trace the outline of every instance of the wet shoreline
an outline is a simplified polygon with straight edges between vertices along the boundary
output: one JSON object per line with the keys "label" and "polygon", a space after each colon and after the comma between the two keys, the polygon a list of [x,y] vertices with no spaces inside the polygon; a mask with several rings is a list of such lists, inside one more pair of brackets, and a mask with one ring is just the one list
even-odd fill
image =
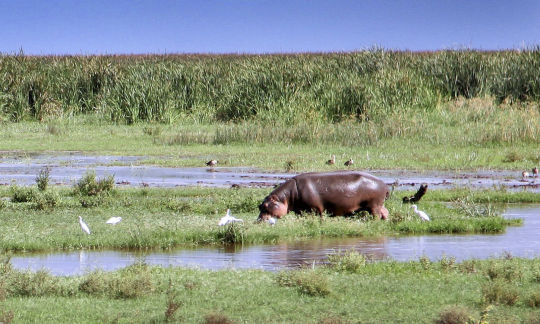
{"label": "wet shoreline", "polygon": [[[142,164],[146,157],[136,156],[99,156],[85,155],[79,152],[69,152],[61,154],[37,154],[9,153],[4,152],[0,157],[0,185],[10,185],[14,183],[21,185],[33,185],[41,169],[48,168],[50,172],[50,183],[54,185],[72,185],[88,171],[93,170],[100,177],[114,174],[116,185],[132,187],[166,187],[190,186],[270,188],[296,175],[298,173],[273,173],[250,167],[186,167],[180,168],[155,166]],[[379,177],[388,185],[398,190],[412,189],[422,183],[427,183],[431,189],[451,189],[457,187],[466,187],[476,189],[493,189],[521,190],[540,192],[540,178],[529,177],[523,180],[521,172],[504,170],[456,171],[379,170],[362,170]]]}

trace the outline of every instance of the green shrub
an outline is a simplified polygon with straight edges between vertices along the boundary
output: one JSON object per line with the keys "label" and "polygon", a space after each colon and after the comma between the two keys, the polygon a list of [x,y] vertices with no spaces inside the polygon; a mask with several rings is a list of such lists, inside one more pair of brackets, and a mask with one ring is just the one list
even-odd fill
{"label": "green shrub", "polygon": [[235,323],[226,316],[226,315],[218,313],[213,313],[205,315],[203,324],[233,324]]}
{"label": "green shrub", "polygon": [[438,318],[434,320],[434,324],[465,324],[470,323],[471,319],[471,315],[469,310],[462,306],[451,306],[446,308],[440,312]]}
{"label": "green shrub", "polygon": [[14,184],[10,188],[11,193],[12,197],[12,202],[19,203],[25,202],[29,202],[33,201],[37,194],[37,192],[35,188],[29,187],[20,187]]}
{"label": "green shrub", "polygon": [[540,291],[534,291],[536,292],[532,292],[527,299],[527,305],[534,308],[540,307]]}
{"label": "green shrub", "polygon": [[506,262],[503,260],[501,261],[498,260],[494,261],[490,261],[488,266],[485,272],[487,276],[490,280],[503,279],[509,282],[516,280],[521,280],[523,276],[522,270],[519,267],[519,266],[511,262]]}
{"label": "green shrub", "polygon": [[519,298],[519,294],[518,289],[514,286],[504,281],[496,280],[497,281],[492,281],[485,284],[482,289],[482,298],[484,303],[489,304],[503,304],[511,306],[517,302]]}
{"label": "green shrub", "polygon": [[332,254],[328,255],[328,259],[329,267],[337,271],[344,272],[358,273],[364,268],[367,262],[366,256],[358,252],[353,250],[349,250],[344,253],[340,253]]}
{"label": "green shrub", "polygon": [[245,226],[241,223],[237,222],[233,222],[221,227],[217,234],[217,237],[220,242],[224,244],[231,244],[240,243],[240,244],[244,242],[245,232]]}
{"label": "green shrub", "polygon": [[79,290],[88,294],[95,295],[102,295],[108,292],[110,283],[106,278],[104,273],[101,271],[94,271],[87,275],[85,279],[79,284]]}
{"label": "green shrub", "polygon": [[331,292],[327,278],[321,274],[315,271],[301,270],[295,270],[291,271],[286,271],[280,272],[277,276],[277,281],[280,286],[287,287],[295,287],[300,293],[312,296],[319,296],[323,297],[329,295]]}
{"label": "green shrub", "polygon": [[104,178],[100,179],[96,179],[96,175],[94,171],[86,172],[86,175],[77,182],[74,189],[75,193],[76,194],[84,196],[96,196],[102,194],[109,194],[114,187],[114,176],[110,175]]}
{"label": "green shrub", "polygon": [[49,182],[49,176],[50,172],[48,168],[41,169],[35,180],[37,184],[37,186],[40,191],[44,191],[47,189]]}
{"label": "green shrub", "polygon": [[54,191],[49,191],[44,193],[40,192],[36,194],[32,201],[33,203],[32,207],[37,210],[43,210],[52,209],[58,205],[60,201],[60,197],[58,193]]}

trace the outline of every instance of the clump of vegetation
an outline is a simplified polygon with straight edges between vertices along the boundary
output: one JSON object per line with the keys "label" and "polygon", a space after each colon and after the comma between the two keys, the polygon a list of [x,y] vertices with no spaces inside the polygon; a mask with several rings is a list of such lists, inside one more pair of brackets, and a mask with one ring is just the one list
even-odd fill
{"label": "clump of vegetation", "polygon": [[455,262],[456,261],[455,257],[449,257],[445,255],[443,255],[443,256],[439,261],[440,266],[442,270],[446,271],[454,269],[456,267]]}
{"label": "clump of vegetation", "polygon": [[153,292],[155,288],[151,276],[148,266],[143,263],[137,263],[122,269],[118,277],[113,278],[109,284],[111,292],[114,298],[125,299],[136,298],[148,295]]}
{"label": "clump of vegetation", "polygon": [[243,223],[233,222],[226,225],[221,228],[217,235],[219,242],[226,244],[233,244],[238,243],[242,244],[244,242],[245,234],[245,228]]}
{"label": "clump of vegetation", "polygon": [[484,303],[489,304],[503,304],[511,306],[515,304],[519,298],[519,292],[517,288],[513,285],[507,282],[499,280],[494,280],[496,281],[491,281],[485,284],[482,289],[482,299]]}
{"label": "clump of vegetation", "polygon": [[526,301],[527,305],[533,308],[537,308],[540,307],[540,291],[535,291],[530,294]]}
{"label": "clump of vegetation", "polygon": [[54,191],[48,191],[43,193],[41,192],[37,193],[34,197],[32,201],[33,202],[32,207],[33,209],[40,210],[49,210],[54,208],[58,205],[60,201],[60,197],[58,193]]}
{"label": "clump of vegetation", "polygon": [[176,295],[173,289],[172,282],[173,281],[169,280],[169,285],[167,291],[167,308],[165,312],[165,321],[167,322],[174,321],[175,319],[175,314],[180,307],[182,306],[182,302],[179,302],[175,299],[177,299]]}
{"label": "clump of vegetation", "polygon": [[353,250],[350,250],[343,253],[339,253],[333,254],[328,255],[328,259],[329,267],[337,271],[356,273],[360,272],[365,266],[367,262],[367,258],[365,255]]}
{"label": "clump of vegetation", "polygon": [[491,203],[482,204],[476,203],[471,197],[467,196],[463,198],[457,198],[452,204],[464,215],[471,218],[480,217],[496,217],[501,215],[494,207]]}
{"label": "clump of vegetation", "polygon": [[419,262],[423,269],[425,270],[429,270],[431,268],[432,264],[431,260],[425,255],[424,255],[419,258]]}
{"label": "clump of vegetation", "polygon": [[18,186],[14,184],[10,186],[11,196],[12,196],[11,201],[15,203],[19,203],[30,202],[34,200],[37,195],[37,190],[36,192],[35,188],[22,186],[22,187]]}
{"label": "clump of vegetation", "polygon": [[278,284],[283,287],[295,287],[300,293],[312,296],[318,296],[323,297],[329,295],[331,292],[327,278],[322,274],[316,271],[305,270],[303,271],[283,271],[279,273],[276,279]]}
{"label": "clump of vegetation", "polygon": [[14,318],[14,312],[11,310],[2,310],[2,312],[0,314],[0,323],[7,324],[13,323],[12,322]]}
{"label": "clump of vegetation", "polygon": [[50,177],[50,172],[49,168],[45,168],[41,170],[40,171],[38,175],[37,175],[35,180],[38,188],[41,191],[45,191],[47,188],[49,183]]}
{"label": "clump of vegetation", "polygon": [[509,259],[505,260],[490,261],[488,266],[485,271],[486,275],[489,279],[493,281],[499,279],[503,279],[508,282],[512,282],[516,280],[521,280],[523,276],[523,272],[519,266],[512,262],[508,262]]}
{"label": "clump of vegetation", "polygon": [[462,306],[450,306],[441,311],[437,319],[433,320],[435,324],[466,324],[471,323],[471,315],[470,311],[466,308]]}
{"label": "clump of vegetation", "polygon": [[109,283],[106,281],[104,272],[97,270],[99,271],[94,271],[88,274],[85,278],[79,285],[78,289],[82,292],[92,295],[104,295],[109,289]]}
{"label": "clump of vegetation", "polygon": [[204,320],[204,324],[234,324],[234,322],[225,315],[220,313],[213,313],[205,315]]}
{"label": "clump of vegetation", "polygon": [[94,171],[90,171],[82,178],[75,184],[74,191],[75,194],[84,196],[88,196],[107,195],[113,190],[114,186],[114,176],[110,175],[104,178],[97,179]]}
{"label": "clump of vegetation", "polygon": [[288,160],[287,162],[286,160],[284,167],[286,172],[290,172],[294,170],[295,169],[295,165],[296,163],[292,160]]}

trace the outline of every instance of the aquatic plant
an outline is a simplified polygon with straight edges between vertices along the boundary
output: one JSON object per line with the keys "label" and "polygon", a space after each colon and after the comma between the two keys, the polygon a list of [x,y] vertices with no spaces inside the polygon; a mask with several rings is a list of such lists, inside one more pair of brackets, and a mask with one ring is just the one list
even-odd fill
{"label": "aquatic plant", "polygon": [[35,180],[38,188],[41,191],[45,191],[47,188],[49,183],[50,177],[50,171],[48,167],[41,169]]}

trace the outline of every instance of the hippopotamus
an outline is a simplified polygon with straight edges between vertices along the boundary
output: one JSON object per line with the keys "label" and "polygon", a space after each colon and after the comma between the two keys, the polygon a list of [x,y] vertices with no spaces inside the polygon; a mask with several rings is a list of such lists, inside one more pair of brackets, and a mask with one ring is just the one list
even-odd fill
{"label": "hippopotamus", "polygon": [[258,218],[259,222],[273,217],[281,218],[291,211],[297,213],[314,211],[320,215],[325,211],[333,216],[350,216],[359,211],[364,210],[382,219],[387,219],[389,212],[383,205],[389,194],[388,188],[384,182],[378,178],[365,172],[353,171],[335,171],[337,172],[306,173],[298,175],[286,181],[270,193],[259,206],[260,213]]}

